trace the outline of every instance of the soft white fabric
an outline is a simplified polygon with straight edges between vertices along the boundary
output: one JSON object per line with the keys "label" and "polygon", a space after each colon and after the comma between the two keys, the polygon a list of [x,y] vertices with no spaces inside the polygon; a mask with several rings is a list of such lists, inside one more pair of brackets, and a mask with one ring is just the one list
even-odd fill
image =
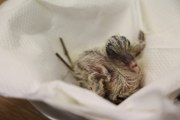
{"label": "soft white fabric", "polygon": [[[176,0],[108,0],[45,0],[16,0],[4,2],[0,9],[0,94],[4,96],[16,97],[42,101],[57,108],[63,109],[95,120],[180,120],[180,112],[179,103],[174,100],[180,90],[180,20],[180,1]],[[143,59],[144,69],[146,74],[145,87],[130,97],[121,104],[116,106],[100,97],[90,91],[80,88],[73,84],[74,80],[68,70],[56,57],[54,53],[58,52],[63,56],[62,48],[59,42],[58,38],[63,36],[71,56],[74,58],[81,52],[87,49],[104,45],[109,36],[119,33],[129,38],[133,43],[137,38],[138,30],[145,30],[146,36],[147,44]]]}

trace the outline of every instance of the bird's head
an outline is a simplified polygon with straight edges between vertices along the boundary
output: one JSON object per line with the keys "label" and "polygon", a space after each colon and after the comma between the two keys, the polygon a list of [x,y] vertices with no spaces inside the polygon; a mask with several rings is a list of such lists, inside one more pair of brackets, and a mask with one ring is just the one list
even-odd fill
{"label": "bird's head", "polygon": [[127,37],[116,35],[113,36],[109,39],[107,44],[106,47],[106,51],[109,58],[112,59],[118,60],[122,62],[129,67],[130,70],[134,72],[138,73],[140,70],[139,66],[138,66],[134,56],[132,55],[130,51],[131,49],[131,45],[128,39],[125,38]]}

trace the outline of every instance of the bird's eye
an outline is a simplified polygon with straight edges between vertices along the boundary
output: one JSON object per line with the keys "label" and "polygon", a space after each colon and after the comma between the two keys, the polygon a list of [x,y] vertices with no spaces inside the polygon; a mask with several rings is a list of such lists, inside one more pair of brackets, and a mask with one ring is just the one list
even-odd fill
{"label": "bird's eye", "polygon": [[131,64],[129,63],[134,60],[134,58],[131,54],[127,53],[123,53],[125,54],[119,56],[119,59],[124,63],[127,65]]}

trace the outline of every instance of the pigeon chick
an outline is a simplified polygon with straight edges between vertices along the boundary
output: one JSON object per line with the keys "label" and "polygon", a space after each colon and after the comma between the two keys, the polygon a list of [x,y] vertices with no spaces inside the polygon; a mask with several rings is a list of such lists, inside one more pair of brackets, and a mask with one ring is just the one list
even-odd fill
{"label": "pigeon chick", "polygon": [[[145,47],[145,39],[144,34],[141,30],[139,33],[139,37],[138,42],[137,44],[131,45],[129,40],[126,37],[118,35],[115,35],[109,38],[107,43],[104,48],[105,48],[105,50],[99,49],[93,49],[85,51],[80,55],[76,61],[72,62],[70,58],[67,50],[61,38],[61,40],[65,53],[68,58],[68,59],[71,64],[71,66],[64,61],[65,64],[71,69],[74,76],[78,82],[81,87],[91,90],[97,94],[116,104],[118,104],[142,87],[144,78],[142,69],[141,68],[136,61],[136,57],[139,56]],[[56,54],[59,58],[63,61],[62,57],[58,54]]]}

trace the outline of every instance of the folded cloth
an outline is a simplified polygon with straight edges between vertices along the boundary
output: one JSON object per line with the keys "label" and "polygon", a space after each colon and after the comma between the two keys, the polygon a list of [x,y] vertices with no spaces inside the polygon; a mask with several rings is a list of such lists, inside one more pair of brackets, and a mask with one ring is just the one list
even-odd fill
{"label": "folded cloth", "polygon": [[[180,50],[179,34],[180,28],[179,1],[175,0],[110,0],[106,1],[102,0],[66,0],[20,0],[18,1],[6,1],[0,8],[0,79],[0,95],[42,101],[58,109],[67,111],[95,120],[153,120],[176,120],[180,119],[180,115],[179,102],[175,99],[180,90],[180,76],[179,72]],[[145,31],[147,44],[144,54],[143,64],[146,75],[145,85],[142,89],[131,96],[121,104],[117,106],[109,102],[90,91],[79,87],[75,85],[75,80],[67,68],[56,58],[55,53],[57,52],[63,55],[63,51],[59,42],[59,37],[62,37],[65,41],[71,57],[74,58],[83,51],[95,47],[102,46],[110,36],[118,33],[125,36],[133,42],[137,39],[137,35],[140,29]]]}

